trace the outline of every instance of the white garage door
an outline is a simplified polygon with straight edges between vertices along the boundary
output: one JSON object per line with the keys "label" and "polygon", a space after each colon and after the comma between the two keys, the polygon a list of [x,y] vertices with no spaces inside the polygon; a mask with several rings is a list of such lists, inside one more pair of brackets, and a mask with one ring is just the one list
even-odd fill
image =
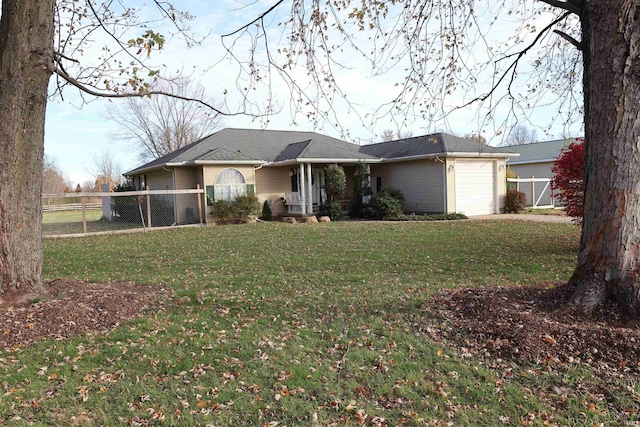
{"label": "white garage door", "polygon": [[455,169],[456,211],[464,214],[468,216],[492,214],[496,213],[496,190],[495,161],[479,159],[472,160],[456,160]]}

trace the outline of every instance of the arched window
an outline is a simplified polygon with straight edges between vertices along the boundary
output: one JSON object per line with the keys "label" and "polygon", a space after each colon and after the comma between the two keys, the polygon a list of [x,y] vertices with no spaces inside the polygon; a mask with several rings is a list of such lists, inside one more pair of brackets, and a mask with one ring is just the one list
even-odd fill
{"label": "arched window", "polygon": [[215,200],[224,200],[231,201],[240,196],[247,196],[247,189],[245,183],[245,179],[241,172],[236,169],[228,168],[221,171],[216,178],[214,188]]}

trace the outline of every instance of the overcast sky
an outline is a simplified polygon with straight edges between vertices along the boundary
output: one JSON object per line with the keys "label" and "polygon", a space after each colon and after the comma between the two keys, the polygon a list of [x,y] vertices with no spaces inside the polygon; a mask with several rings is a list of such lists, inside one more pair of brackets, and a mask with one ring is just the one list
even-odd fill
{"label": "overcast sky", "polygon": [[[64,91],[64,98],[56,97],[50,100],[47,111],[45,138],[45,153],[55,158],[62,172],[68,176],[74,185],[93,179],[91,172],[92,158],[102,151],[107,150],[112,153],[123,172],[134,168],[140,164],[134,147],[113,137],[117,132],[117,126],[106,118],[106,107],[117,100],[96,99],[84,104],[75,89]],[[152,53],[152,63],[165,65],[167,71],[181,70],[203,85],[209,95],[219,101],[225,100],[232,105],[236,103],[235,92],[231,90],[236,85],[236,71],[228,62],[219,62],[224,54],[220,40],[220,35],[234,30],[265,10],[266,0],[243,8],[237,0],[228,0],[212,2],[201,0],[178,0],[173,3],[178,7],[189,11],[197,18],[191,23],[195,33],[202,34],[211,33],[202,45],[188,49],[178,40],[171,41],[163,51]],[[382,78],[371,78],[370,66],[362,63],[354,56],[348,69],[343,70],[341,81],[346,83],[350,99],[355,100],[361,114],[357,116],[343,105],[338,107],[341,125],[348,130],[351,140],[359,143],[378,142],[383,129],[394,129],[394,125],[388,121],[383,120],[373,125],[357,118],[379,106],[381,99],[393,90],[394,79],[392,75],[387,75]],[[250,117],[229,117],[223,119],[223,127],[280,129],[293,130],[313,130],[340,138],[340,133],[330,125],[316,130],[305,117],[292,117],[286,101],[287,89],[280,83],[274,82],[275,93],[285,94],[284,99],[279,100],[283,108],[281,113],[273,116],[265,123]],[[409,123],[404,130],[412,132],[414,136],[440,131],[463,135],[478,131],[478,122],[475,110],[469,109],[452,114],[447,121],[425,124],[420,119]],[[543,129],[556,113],[553,107],[540,107],[532,111],[530,127],[538,126]],[[576,136],[581,132],[579,123],[568,129],[560,127],[554,128],[547,134],[538,130],[538,137],[542,140],[559,138],[562,134]],[[497,37],[508,37],[511,29],[506,21],[492,33]],[[288,13],[288,6],[283,6],[281,13]],[[297,70],[297,74],[304,78],[304,70]],[[274,26],[273,35],[279,30]]]}

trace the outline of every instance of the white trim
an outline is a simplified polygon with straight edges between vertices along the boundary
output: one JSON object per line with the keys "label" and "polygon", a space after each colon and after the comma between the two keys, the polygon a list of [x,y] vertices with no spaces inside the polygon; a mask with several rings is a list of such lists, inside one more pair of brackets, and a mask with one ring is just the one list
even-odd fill
{"label": "white trim", "polygon": [[536,182],[548,182],[553,178],[507,178],[507,182],[525,183]]}
{"label": "white trim", "polygon": [[313,214],[313,203],[312,199],[313,199],[312,176],[312,167],[311,163],[307,163],[307,186],[308,184],[307,191],[308,196],[307,199],[307,206],[308,212],[306,213]]}
{"label": "white trim", "polygon": [[556,158],[552,158],[554,159],[546,159],[534,160],[515,162],[509,162],[508,161],[507,166],[518,165],[532,164],[543,163],[551,163],[555,162]]}
{"label": "white trim", "polygon": [[383,163],[390,163],[414,160],[429,159],[434,159],[441,157],[470,158],[498,158],[496,159],[515,157],[520,155],[516,153],[501,153],[497,152],[489,153],[453,152],[445,152],[441,153],[437,153],[420,155],[391,158],[382,158]]}
{"label": "white trim", "polygon": [[300,164],[299,177],[299,189],[301,200],[300,199],[301,205],[301,212],[303,215],[306,214],[306,197],[305,178],[304,180],[305,173],[305,169],[304,164]]}
{"label": "white trim", "polygon": [[495,182],[494,189],[494,214],[499,214],[500,212],[500,200],[499,193],[500,195],[499,187],[500,183],[499,174],[499,169],[498,160],[494,160],[494,184]]}
{"label": "white trim", "polygon": [[[239,164],[264,165],[268,163],[268,162],[261,160],[236,160],[214,161],[197,160],[192,162],[184,162],[185,165],[191,165],[189,164],[200,165],[220,165]],[[171,164],[166,164],[169,165]]]}
{"label": "white trim", "polygon": [[[375,158],[371,159],[353,158],[325,158],[311,159],[299,158],[276,162],[271,162],[263,160],[220,160],[216,161],[212,160],[201,160],[178,162],[170,162],[124,173],[123,175],[128,176],[136,175],[153,170],[160,169],[164,167],[178,167],[194,165],[259,165],[269,167],[276,167],[300,164],[322,164],[343,163],[355,164],[361,162],[369,164],[389,163],[443,157],[476,158],[476,157],[491,158],[513,158],[521,155],[517,153],[502,153],[498,152],[484,153],[458,152],[444,152],[440,153],[436,153],[392,158]],[[527,164],[526,163],[509,163],[512,164]],[[553,162],[555,158],[547,161]],[[540,161],[534,161],[531,163],[536,163]]]}
{"label": "white trim", "polygon": [[447,179],[447,166],[446,162],[443,162],[442,166],[443,176],[443,188],[444,204],[443,202],[444,208],[444,214],[448,214],[448,200]]}
{"label": "white trim", "polygon": [[361,162],[370,163],[382,163],[383,159],[375,158],[377,159],[338,159],[326,158],[313,159],[297,158],[283,161],[275,162],[267,162],[264,166],[271,167],[275,167],[292,165],[297,164],[322,164],[327,163],[331,164],[340,163],[357,163]]}

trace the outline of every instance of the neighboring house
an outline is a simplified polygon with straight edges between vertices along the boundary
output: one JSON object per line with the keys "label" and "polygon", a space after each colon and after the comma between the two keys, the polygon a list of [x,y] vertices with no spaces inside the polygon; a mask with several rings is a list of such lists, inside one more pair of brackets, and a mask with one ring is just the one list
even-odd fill
{"label": "neighboring house", "polygon": [[[511,158],[507,161],[507,165],[512,172],[519,178],[541,178],[552,179],[554,175],[552,169],[554,162],[564,148],[576,139],[571,138],[565,139],[525,144],[499,148],[500,151],[514,153],[518,153],[519,156]],[[527,206],[533,206],[535,204],[539,206],[547,206],[552,204],[551,198],[552,194],[550,184],[543,182],[534,182],[532,187],[532,183],[519,183],[520,191],[525,193]],[[535,195],[531,192],[535,190]]]}
{"label": "neighboring house", "polygon": [[[442,133],[362,146],[312,132],[235,129],[224,129],[126,173],[140,190],[148,186],[152,190],[177,189],[192,189],[199,185],[206,190],[207,200],[232,199],[238,195],[255,194],[261,201],[270,200],[274,216],[293,213],[306,215],[317,211],[324,200],[324,167],[330,164],[338,164],[344,168],[347,178],[347,201],[353,194],[353,177],[356,165],[362,161],[369,166],[374,193],[382,187],[394,187],[403,192],[405,197],[404,208],[405,212],[428,213],[464,213],[468,215],[493,214],[503,211],[506,190],[505,177],[505,162],[512,154],[466,139]],[[197,201],[178,194],[174,199],[175,218],[178,223],[189,222],[198,207]]]}

